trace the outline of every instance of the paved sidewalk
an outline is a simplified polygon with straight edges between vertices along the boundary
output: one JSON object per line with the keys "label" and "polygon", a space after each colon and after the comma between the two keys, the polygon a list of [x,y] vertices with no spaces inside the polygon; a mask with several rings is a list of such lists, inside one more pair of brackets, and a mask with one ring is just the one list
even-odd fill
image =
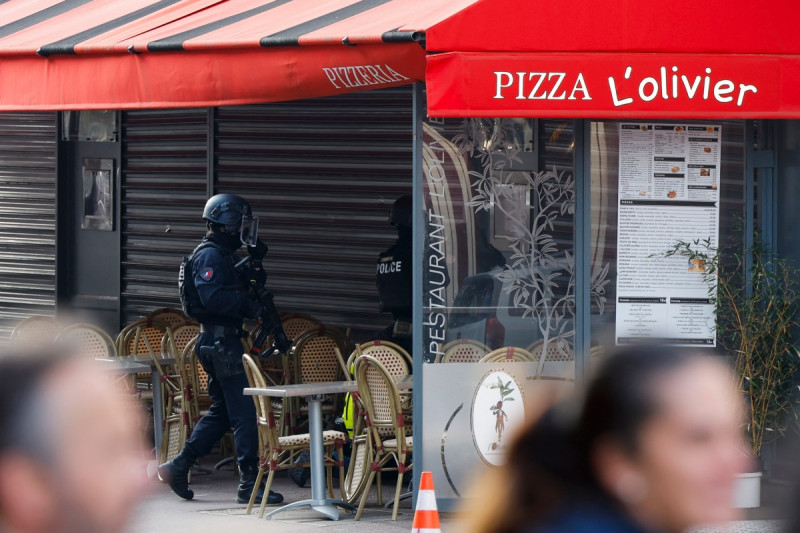
{"label": "paved sidewalk", "polygon": [[[352,514],[343,510],[339,521],[322,520],[317,513],[306,509],[286,511],[271,519],[257,519],[257,507],[252,516],[245,515],[246,505],[235,504],[234,497],[238,481],[229,467],[208,475],[193,475],[191,487],[195,494],[194,501],[184,501],[172,493],[168,487],[154,480],[152,494],[141,506],[130,528],[130,533],[151,533],[157,531],[168,531],[172,533],[198,533],[228,531],[243,533],[268,531],[272,533],[290,532],[294,533],[313,532],[335,533],[340,532],[410,532],[413,520],[410,499],[401,502],[397,522],[391,521],[391,511],[377,506],[376,491],[373,487],[372,497],[360,521],[355,521]],[[283,494],[286,502],[297,501],[310,497],[310,487],[299,488],[281,471],[273,484],[273,489]],[[384,484],[384,495],[393,492],[393,485]],[[455,529],[443,525],[443,533],[454,533]],[[338,498],[338,480],[334,480],[335,493]],[[278,506],[267,506],[268,511]]]}
{"label": "paved sidewalk", "polygon": [[[373,486],[370,500],[360,521],[354,521],[353,514],[343,511],[339,521],[322,520],[318,514],[308,510],[294,510],[281,513],[270,519],[257,519],[257,508],[251,516],[245,514],[246,505],[237,505],[234,500],[238,480],[229,467],[208,475],[194,475],[191,486],[195,493],[195,500],[184,501],[172,493],[168,487],[154,480],[152,486],[153,492],[141,506],[130,528],[130,533],[168,532],[173,533],[217,533],[221,531],[234,531],[238,533],[264,532],[275,533],[299,533],[376,532],[387,533],[411,531],[413,516],[410,500],[402,501],[397,521],[391,521],[391,512],[377,505],[376,490]],[[781,522],[773,520],[749,520],[733,523],[721,528],[702,528],[693,533],[781,533]],[[274,489],[284,495],[286,502],[297,501],[310,497],[310,487],[299,488],[281,471],[274,482]],[[442,533],[457,533],[457,523],[454,515],[442,515]],[[392,492],[393,484],[385,483],[384,494]],[[278,506],[267,506],[268,510]]]}

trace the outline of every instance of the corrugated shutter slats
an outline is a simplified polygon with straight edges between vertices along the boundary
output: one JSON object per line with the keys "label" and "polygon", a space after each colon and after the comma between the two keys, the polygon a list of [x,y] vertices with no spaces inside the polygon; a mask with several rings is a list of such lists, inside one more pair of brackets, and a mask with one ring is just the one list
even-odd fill
{"label": "corrugated shutter slats", "polygon": [[[214,192],[242,194],[261,218],[260,236],[271,248],[264,262],[279,310],[308,313],[331,325],[353,328],[365,338],[392,321],[388,315],[380,315],[374,277],[377,255],[393,243],[396,231],[386,223],[393,200],[412,191],[412,93],[410,86],[329,98],[273,104],[218,108],[213,113]],[[124,113],[122,209],[123,213],[123,324],[158,307],[178,305],[176,278],[179,261],[196,245],[204,230],[200,217],[207,195],[209,110],[133,111]]]}
{"label": "corrugated shutter slats", "polygon": [[271,248],[264,262],[279,310],[308,313],[331,325],[354,328],[356,335],[366,337],[391,322],[391,317],[378,313],[378,299],[375,284],[375,267],[378,254],[392,244],[396,234],[387,221],[390,206],[397,197],[412,192],[412,94],[410,86],[337,97],[268,105],[219,108],[216,122],[216,163],[217,191],[241,194],[251,202],[256,213],[261,216],[260,235]]}
{"label": "corrugated shutter slats", "polygon": [[132,111],[123,114],[122,237],[122,323],[126,324],[160,307],[178,307],[177,272],[182,257],[192,249],[197,239],[199,217],[206,199],[207,165],[208,110],[204,109],[178,110]]}
{"label": "corrugated shutter slats", "polygon": [[53,113],[1,113],[0,118],[0,338],[5,338],[20,320],[34,314],[53,316],[55,313],[56,188],[57,144],[57,115]]}

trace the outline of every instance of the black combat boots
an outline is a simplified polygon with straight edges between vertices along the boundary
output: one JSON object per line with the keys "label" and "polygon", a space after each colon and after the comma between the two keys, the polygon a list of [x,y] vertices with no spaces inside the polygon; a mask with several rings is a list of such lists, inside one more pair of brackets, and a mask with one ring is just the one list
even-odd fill
{"label": "black combat boots", "polygon": [[190,470],[195,462],[196,458],[190,456],[185,448],[182,452],[171,461],[163,464],[158,467],[158,476],[161,481],[168,484],[173,491],[179,496],[187,500],[191,500],[194,495],[193,491],[188,487],[188,474]]}
{"label": "black combat boots", "polygon": [[[237,503],[242,504],[248,504],[253,490],[258,473],[258,465],[240,465],[240,482],[237,494]],[[283,496],[277,492],[270,491],[268,498],[267,503],[272,504],[277,504],[283,502]],[[258,491],[256,496],[255,503],[260,503],[264,495],[263,479],[262,484],[258,487]]]}

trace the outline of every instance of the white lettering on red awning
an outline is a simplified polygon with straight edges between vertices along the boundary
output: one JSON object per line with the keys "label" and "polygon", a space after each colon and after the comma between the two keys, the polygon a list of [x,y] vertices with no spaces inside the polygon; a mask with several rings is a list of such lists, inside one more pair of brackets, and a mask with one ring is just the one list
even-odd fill
{"label": "white lettering on red awning", "polygon": [[[532,100],[564,100],[566,95],[566,88],[562,88],[562,82],[568,73],[562,72],[509,72],[495,71],[496,83],[496,93],[493,99],[504,99],[503,90],[516,85],[516,94],[515,99],[521,100],[525,99]],[[576,93],[582,93],[582,100],[592,100],[582,73],[578,73],[576,77],[572,78],[572,89],[567,100],[578,100]]]}
{"label": "white lettering on red awning", "polygon": [[[661,66],[657,72],[645,72],[638,78],[633,78],[633,68],[628,65],[620,82],[613,76],[608,76],[608,85],[614,108],[633,104],[637,99],[641,102],[651,102],[658,99],[665,100],[713,100],[720,103],[734,103],[738,107],[742,106],[748,93],[757,93],[759,89],[754,84],[736,83],[729,79],[713,79],[711,67],[704,68],[704,74],[690,75],[679,73],[679,67],[673,65],[669,74],[667,67]],[[509,98],[520,100],[593,100],[583,73],[572,74],[567,72],[529,72],[493,71],[495,78],[493,99],[498,100]],[[592,87],[592,91],[600,90]]]}
{"label": "white lettering on red awning", "polygon": [[338,89],[347,88],[353,88],[395,83],[403,81],[409,80],[410,78],[401,74],[393,69],[388,65],[355,65],[351,66],[344,66],[325,68],[322,69],[325,75],[333,86]]}
{"label": "white lettering on red awning", "polygon": [[[608,77],[608,81],[614,106],[618,107],[634,103],[634,97],[638,96],[642,101],[649,102],[660,96],[664,100],[672,99],[676,100],[683,99],[693,100],[697,97],[708,101],[713,94],[713,99],[721,103],[731,103],[734,99],[733,94],[736,90],[736,85],[732,80],[724,79],[714,82],[711,76],[713,70],[709,67],[705,68],[705,75],[688,76],[684,74],[678,75],[679,69],[676,65],[671,68],[672,73],[668,75],[667,68],[662,66],[659,70],[658,78],[651,76],[643,77],[638,84],[638,89],[634,96],[625,96],[620,99],[620,94],[634,95],[633,91],[628,87],[628,92],[622,86],[618,92],[616,81],[613,76]],[[741,107],[748,92],[757,93],[758,89],[754,85],[739,83],[736,101],[737,107]],[[633,68],[628,65],[623,76],[625,80],[631,79]],[[702,87],[702,97],[698,92]]]}

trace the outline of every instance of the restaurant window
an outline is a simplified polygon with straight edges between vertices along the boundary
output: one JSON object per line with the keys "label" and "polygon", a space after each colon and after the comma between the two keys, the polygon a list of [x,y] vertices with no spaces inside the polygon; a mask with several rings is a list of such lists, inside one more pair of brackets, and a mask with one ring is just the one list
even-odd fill
{"label": "restaurant window", "polygon": [[426,362],[442,361],[448,348],[465,340],[477,341],[488,351],[510,347],[532,354],[534,361],[547,361],[547,372],[570,378],[574,377],[575,297],[575,122],[568,120],[506,119],[428,119],[423,125],[423,189],[425,213],[425,255],[423,273],[423,357]]}
{"label": "restaurant window", "polygon": [[[573,378],[575,370],[575,238],[590,239],[590,355],[602,354],[614,346],[655,338],[685,345],[715,346],[712,306],[705,285],[688,275],[702,269],[683,258],[672,258],[672,267],[654,264],[677,241],[706,241],[725,256],[742,251],[745,214],[745,146],[743,121],[651,120],[587,121],[589,148],[576,139],[576,123],[570,120],[476,119],[427,119],[423,125],[423,189],[425,213],[425,252],[423,274],[423,359],[427,362],[441,361],[452,344],[463,339],[477,341],[490,350],[512,346],[532,353],[544,375]],[[575,153],[584,149],[590,158],[591,202],[591,234],[575,236],[576,182]],[[669,268],[689,277],[668,277]]]}
{"label": "restaurant window", "polygon": [[[545,393],[568,391],[583,369],[620,344],[667,337],[682,345],[714,347],[713,319],[709,321],[710,297],[700,280],[703,265],[686,257],[670,258],[664,267],[659,258],[677,240],[711,239],[724,255],[743,251],[746,206],[744,121],[583,121],[544,119],[427,119],[422,122],[420,188],[423,223],[417,243],[422,251],[422,358],[426,364],[422,370],[422,408],[415,412],[415,424],[424,424],[421,461],[437,478],[437,496],[448,501],[460,498],[479,470],[503,463],[510,436],[524,426],[526,406],[536,405]],[[588,307],[577,309],[576,288],[580,280],[588,280],[588,298],[579,299]],[[579,201],[578,193],[588,189],[590,202]],[[577,227],[591,229],[578,234]],[[591,217],[584,227],[582,217]]]}

